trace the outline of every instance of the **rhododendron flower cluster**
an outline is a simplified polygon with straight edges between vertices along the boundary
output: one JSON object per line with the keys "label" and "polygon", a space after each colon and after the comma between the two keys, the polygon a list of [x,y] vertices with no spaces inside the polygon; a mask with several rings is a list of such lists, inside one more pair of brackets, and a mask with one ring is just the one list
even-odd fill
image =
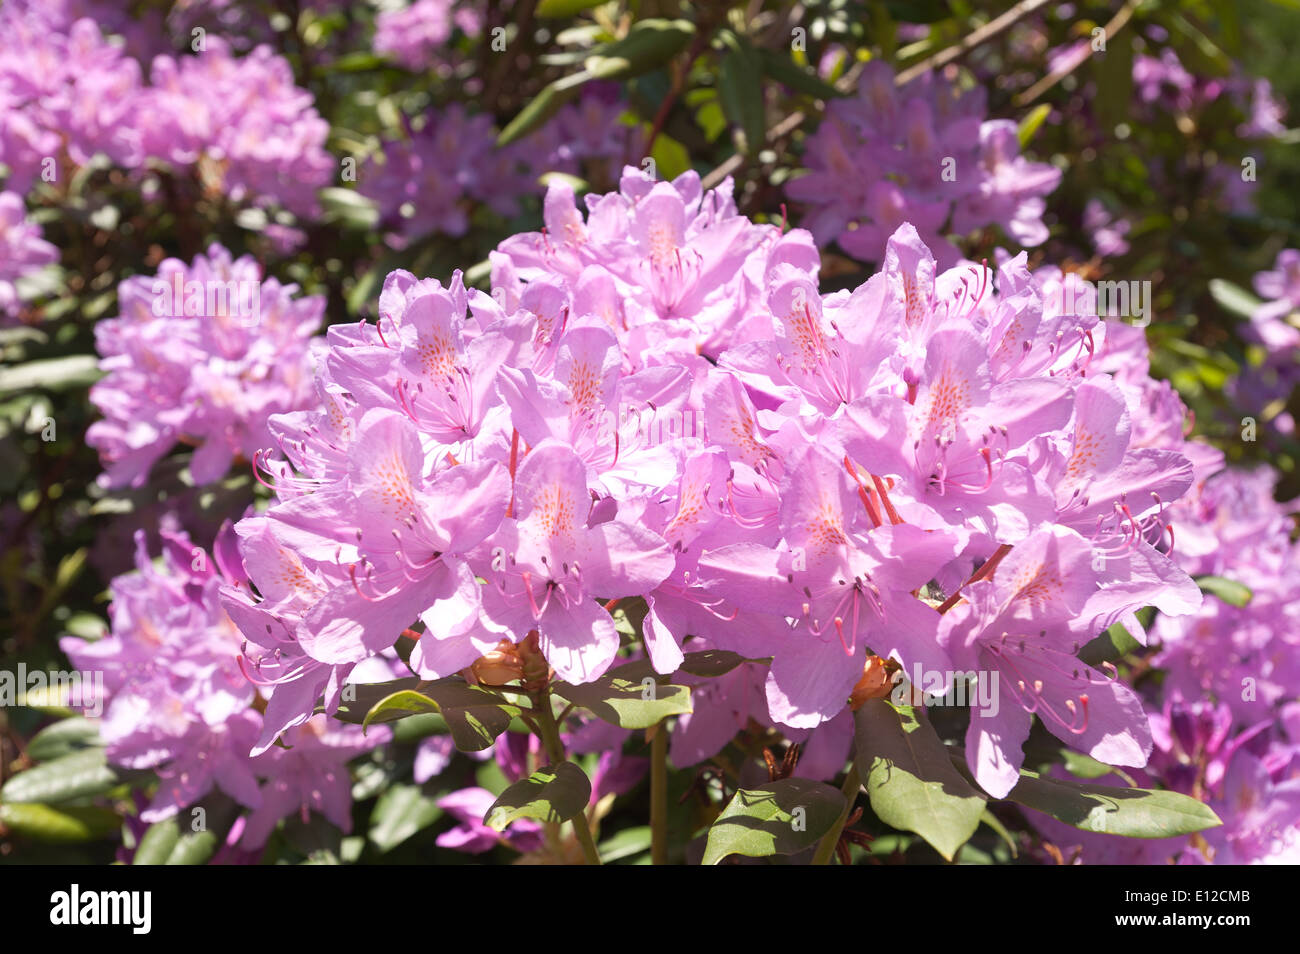
{"label": "rhododendron flower cluster", "polygon": [[119,315],[96,325],[96,340],[105,377],[94,386],[90,396],[105,418],[90,427],[86,440],[99,451],[106,468],[100,480],[105,486],[142,486],[152,466],[178,442],[196,445],[190,468],[197,484],[222,478],[236,458],[250,459],[269,442],[268,417],[309,405],[313,400],[309,347],[323,315],[324,300],[317,296],[295,297],[296,287],[271,278],[263,280],[260,266],[249,255],[237,259],[216,244],[190,264],[171,258],[160,263],[157,275],[129,278],[119,286]]}
{"label": "rhododendron flower cluster", "polygon": [[502,147],[495,145],[498,133],[489,116],[469,113],[461,104],[450,104],[413,130],[408,124],[407,137],[384,143],[381,155],[373,156],[361,170],[360,191],[376,201],[382,222],[390,230],[389,243],[397,247],[432,232],[459,238],[469,230],[475,208],[481,205],[508,219],[520,214],[520,199],[535,194],[537,177],[546,172],[584,173],[584,163],[590,163],[597,174],[616,173],[622,162],[634,154],[641,135],[635,127],[620,125],[617,120],[624,107],[615,87],[590,89],[575,103],[564,106],[548,126],[518,142]]}
{"label": "rhododendron flower cluster", "polygon": [[497,132],[489,116],[469,114],[461,105],[452,103],[407,138],[384,144],[382,162],[377,156],[364,167],[359,178],[361,191],[377,201],[381,219],[401,238],[415,238],[434,231],[457,237],[468,231],[473,202],[485,203],[507,218],[518,213],[518,197],[533,190],[533,176],[529,175],[524,153],[519,147],[495,148]]}
{"label": "rhododendron flower cluster", "polygon": [[338,164],[324,149],[329,126],[314,110],[312,94],[295,86],[288,62],[263,45],[238,58],[223,37],[207,37],[200,52],[185,56],[157,55],[146,71],[89,18],[54,23],[38,6],[17,2],[6,7],[0,18],[8,39],[0,58],[0,162],[9,167],[8,188],[24,193],[36,180],[58,181],[65,160],[82,166],[101,153],[115,164],[134,171],[154,159],[182,169],[197,166],[206,186],[214,192],[260,204],[277,203],[301,216],[317,213],[316,191],[328,183]]}
{"label": "rhododendron flower cluster", "polygon": [[330,328],[317,374],[324,407],[272,418],[283,458],[261,461],[279,497],[265,513],[240,522],[241,550],[255,589],[227,586],[222,599],[250,642],[249,665],[273,685],[264,738],[310,717],[319,698],[333,712],[350,669],[420,621],[424,625],[409,664],[425,680],[450,677],[506,644],[532,637],[557,677],[575,685],[597,679],[613,665],[621,643],[607,601],[643,598],[645,651],[657,672],[674,672],[687,648],[713,647],[771,661],[762,676],[760,718],[798,732],[836,720],[874,652],[948,688],[956,671],[997,670],[1009,698],[997,713],[973,715],[966,748],[972,774],[996,798],[1015,785],[1033,713],[1063,741],[1114,765],[1143,766],[1153,743],[1140,700],[1128,687],[1077,659],[1078,648],[1118,620],[1142,636],[1133,612],[1149,604],[1175,616],[1198,608],[1201,592],[1170,557],[1169,505],[1188,491],[1200,452],[1153,415],[1168,413],[1144,371],[1113,376],[1102,364],[1145,359],[1140,331],[1092,315],[1059,313],[1060,272],[1029,273],[1022,254],[993,271],[970,263],[943,271],[910,225],[891,236],[881,271],[856,290],[821,295],[811,235],[752,223],[734,210],[727,186],[704,194],[694,173],[663,183],[629,167],[617,193],[588,197],[586,218],[563,183],[548,190],[545,233],[515,236],[493,254],[492,294],[396,272],[386,282],[376,322]]}
{"label": "rhododendron flower cluster", "polygon": [[888,65],[875,61],[864,68],[855,96],[830,102],[825,120],[809,138],[804,156],[809,172],[789,182],[788,195],[810,206],[805,224],[820,242],[836,241],[849,256],[868,261],[882,262],[886,240],[904,221],[912,225],[943,267],[954,265],[960,255],[947,237],[997,225],[1023,247],[1040,245],[1047,239],[1043,197],[1059,185],[1060,169],[1021,157],[1016,124],[1008,120],[987,120],[983,87],[962,92],[928,72],[898,88]]}
{"label": "rhododendron flower cluster", "polygon": [[137,167],[144,159],[145,147],[141,125],[136,119],[142,82],[140,64],[104,38],[97,23],[90,19],[75,20],[64,30],[52,28],[34,5],[7,3],[0,17],[6,41],[0,56],[0,162],[9,167],[8,188],[23,193],[44,173],[48,182],[47,157],[60,157],[65,149],[72,160],[82,164],[98,151],[107,154],[116,164]]}
{"label": "rhododendron flower cluster", "polygon": [[153,117],[146,125],[146,153],[183,167],[207,158],[199,170],[214,188],[238,201],[248,199],[263,204],[273,201],[302,216],[317,213],[316,190],[329,183],[338,163],[323,149],[330,126],[314,110],[312,94],[295,86],[289,63],[262,45],[243,57],[235,57],[221,37],[212,37],[199,55],[176,58],[161,56],[152,61],[151,76],[152,85],[142,105]]}
{"label": "rhododendron flower cluster", "polygon": [[416,0],[407,7],[382,11],[377,17],[374,41],[375,52],[389,55],[407,69],[414,71],[425,70],[440,63],[447,43],[456,28],[469,37],[477,37],[483,31],[483,17],[477,3],[452,0]]}
{"label": "rhododendron flower cluster", "polygon": [[91,643],[71,636],[62,641],[62,649],[79,668],[104,672],[107,709],[100,729],[109,762],[130,769],[155,769],[161,784],[140,817],[147,823],[166,819],[206,798],[216,788],[249,811],[244,822],[233,830],[246,850],[260,848],[280,818],[318,811],[345,831],[350,828],[350,780],[345,764],[356,755],[384,742],[389,732],[381,728],[363,736],[361,729],[318,718],[307,721],[283,737],[288,747],[251,755],[262,721],[258,691],[241,670],[238,652],[242,638],[217,599],[221,587],[248,585],[227,524],[209,554],[176,528],[162,528],[163,554],[159,565],[151,560],[142,530],[136,537],[136,571],[113,581],[109,634]]}

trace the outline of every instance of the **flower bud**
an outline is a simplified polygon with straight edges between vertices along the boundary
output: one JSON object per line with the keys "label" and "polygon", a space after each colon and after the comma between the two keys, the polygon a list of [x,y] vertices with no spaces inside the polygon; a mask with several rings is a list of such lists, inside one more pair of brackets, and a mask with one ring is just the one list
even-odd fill
{"label": "flower bud", "polygon": [[524,665],[514,644],[504,639],[498,643],[497,647],[485,654],[472,664],[471,671],[477,682],[483,685],[498,686],[523,679]]}
{"label": "flower bud", "polygon": [[893,687],[893,673],[899,669],[897,662],[874,655],[869,655],[866,660],[863,675],[853,689],[850,698],[850,708],[856,712],[868,699],[888,697]]}

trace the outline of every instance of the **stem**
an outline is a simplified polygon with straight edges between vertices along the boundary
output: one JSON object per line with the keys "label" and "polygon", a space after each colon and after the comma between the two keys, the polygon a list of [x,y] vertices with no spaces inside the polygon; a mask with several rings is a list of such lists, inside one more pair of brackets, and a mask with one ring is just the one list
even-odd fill
{"label": "stem", "polygon": [[854,763],[850,768],[841,790],[846,800],[845,806],[836,822],[819,843],[816,853],[811,863],[813,865],[829,865],[846,822],[853,809],[860,786],[860,781],[856,766]]}
{"label": "stem", "polygon": [[969,584],[992,576],[999,564],[1011,550],[1012,546],[1008,544],[1002,544],[986,562],[977,570],[950,596],[936,609],[940,615],[944,614],[963,599],[961,591]]}
{"label": "stem", "polygon": [[[542,690],[534,695],[534,707],[536,711],[540,736],[550,764],[555,765],[565,761],[566,757],[558,726],[552,709],[548,690]],[[586,817],[585,811],[581,811],[571,820],[575,835],[584,853],[587,864],[600,865],[601,863]]]}
{"label": "stem", "polygon": [[971,50],[993,38],[1008,29],[1021,19],[1046,4],[1046,0],[1023,0],[1012,8],[969,34],[957,43],[900,72],[897,81],[900,86],[928,70],[937,70],[958,59]]}
{"label": "stem", "polygon": [[662,722],[654,727],[651,742],[650,819],[652,836],[651,853],[652,865],[667,865],[667,766],[668,734],[666,726]]}
{"label": "stem", "polygon": [[[1032,102],[1073,72],[1088,59],[1093,51],[1089,44],[1082,52],[1063,65],[1055,72],[1045,77],[1030,88],[1019,94],[1013,101],[1016,106],[1024,106]],[[1137,7],[1137,0],[1128,0],[1124,7],[1104,26],[1103,47],[1121,29],[1125,26]]]}

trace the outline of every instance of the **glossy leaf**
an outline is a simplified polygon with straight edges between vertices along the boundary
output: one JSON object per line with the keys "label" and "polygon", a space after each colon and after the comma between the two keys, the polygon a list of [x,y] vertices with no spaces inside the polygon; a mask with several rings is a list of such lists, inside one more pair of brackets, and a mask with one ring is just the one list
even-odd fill
{"label": "glossy leaf", "polygon": [[1220,576],[1212,575],[1196,577],[1196,582],[1203,592],[1214,595],[1224,602],[1235,607],[1242,607],[1247,605],[1253,597],[1253,592],[1243,584]]}
{"label": "glossy leaf", "polygon": [[27,756],[36,762],[44,762],[56,759],[80,750],[101,746],[98,722],[80,716],[74,716],[57,722],[40,731],[30,742],[27,747]]}
{"label": "glossy leaf", "polygon": [[766,115],[763,94],[762,67],[757,55],[748,41],[729,30],[723,30],[721,35],[725,50],[721,61],[718,85],[722,108],[729,121],[742,132],[744,152],[754,154],[765,145]]}
{"label": "glossy leaf", "polygon": [[690,688],[680,685],[660,684],[639,663],[613,670],[593,682],[577,685],[558,683],[553,685],[553,693],[589,711],[600,719],[628,729],[643,729],[655,725],[667,717],[692,712]]}
{"label": "glossy leaf", "polygon": [[1081,830],[1144,838],[1165,838],[1203,830],[1222,824],[1213,810],[1200,801],[1175,792],[1081,784],[1042,776],[1022,769],[1020,781],[1008,796],[1008,800],[1044,813]]}
{"label": "glossy leaf", "polygon": [[586,807],[591,797],[591,784],[583,770],[574,763],[566,761],[554,766],[548,766],[507,788],[486,812],[484,819],[485,825],[502,832],[511,822],[525,818],[551,823],[560,823],[578,816]]}
{"label": "glossy leaf", "polygon": [[0,824],[14,834],[42,841],[65,843],[91,841],[106,837],[117,831],[121,822],[119,816],[110,809],[94,806],[55,806],[33,803],[7,803],[0,803]]}
{"label": "glossy leaf", "polygon": [[413,714],[438,713],[443,716],[457,748],[462,751],[479,751],[490,746],[497,737],[508,729],[513,719],[521,711],[518,707],[504,703],[496,694],[453,677],[421,684],[417,689],[400,690],[380,700],[369,710],[362,724],[364,729],[373,723],[394,721]]}
{"label": "glossy leaf", "polygon": [[560,18],[573,16],[588,9],[601,5],[607,0],[541,0],[537,5],[535,13],[538,18]]}
{"label": "glossy leaf", "polygon": [[714,866],[733,853],[753,858],[794,854],[813,846],[829,831],[839,818],[845,806],[845,797],[836,787],[820,782],[798,778],[789,778],[771,782],[759,788],[739,790],[709,829],[703,864]]}
{"label": "glossy leaf", "polygon": [[874,812],[888,825],[920,835],[949,862],[975,831],[986,804],[985,798],[953,767],[948,750],[933,729],[923,708],[896,707],[885,699],[869,699],[855,714],[856,759]]}
{"label": "glossy leaf", "polygon": [[108,765],[103,748],[92,748],[72,753],[29,769],[9,779],[0,790],[0,801],[7,803],[56,803],[103,793],[118,785],[122,780],[117,771]]}
{"label": "glossy leaf", "polygon": [[415,785],[398,784],[391,787],[380,796],[372,814],[368,838],[380,852],[387,852],[437,820],[443,813],[433,798],[425,794],[420,787]]}

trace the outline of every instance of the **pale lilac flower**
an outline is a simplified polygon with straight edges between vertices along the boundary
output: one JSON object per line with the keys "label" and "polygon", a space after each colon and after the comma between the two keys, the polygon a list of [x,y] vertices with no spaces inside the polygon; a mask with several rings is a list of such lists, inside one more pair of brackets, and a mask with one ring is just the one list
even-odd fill
{"label": "pale lilac flower", "polygon": [[119,288],[119,317],[98,323],[95,336],[106,376],[92,388],[91,398],[105,417],[88,428],[87,442],[99,450],[107,470],[100,480],[104,486],[143,485],[153,464],[179,442],[196,445],[190,469],[196,482],[207,483],[223,477],[237,456],[248,460],[272,442],[266,423],[271,415],[307,406],[312,397],[308,348],[323,315],[324,301],[319,297],[293,297],[297,287],[263,277],[259,265],[249,256],[236,259],[224,248],[214,245],[190,265],[175,259],[164,260],[155,277],[139,276],[125,280]]}

